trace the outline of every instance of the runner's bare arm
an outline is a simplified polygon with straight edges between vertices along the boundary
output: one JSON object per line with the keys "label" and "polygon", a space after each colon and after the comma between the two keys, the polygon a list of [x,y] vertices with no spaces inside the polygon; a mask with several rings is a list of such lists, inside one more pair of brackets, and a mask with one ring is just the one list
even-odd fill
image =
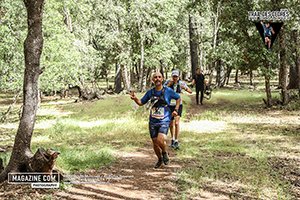
{"label": "runner's bare arm", "polygon": [[181,89],[182,89],[191,94],[192,92],[192,91],[187,85],[185,82],[182,82],[182,84],[180,84]]}
{"label": "runner's bare arm", "polygon": [[191,94],[192,92],[192,90],[186,85],[181,88],[183,89],[189,93]]}
{"label": "runner's bare arm", "polygon": [[271,32],[274,36],[275,32],[274,29],[271,27]]}
{"label": "runner's bare arm", "polygon": [[181,98],[180,98],[176,100],[176,105],[174,110],[172,114],[172,116],[177,116],[178,115],[178,111],[180,106]]}

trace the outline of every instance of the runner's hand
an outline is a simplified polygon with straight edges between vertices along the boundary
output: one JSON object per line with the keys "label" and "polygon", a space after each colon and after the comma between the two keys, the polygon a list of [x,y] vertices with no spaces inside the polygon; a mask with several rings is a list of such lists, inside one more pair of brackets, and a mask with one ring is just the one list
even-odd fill
{"label": "runner's hand", "polygon": [[173,81],[171,80],[170,80],[167,85],[169,88],[172,84],[173,86]]}
{"label": "runner's hand", "polygon": [[181,89],[186,90],[187,90],[187,87],[184,85],[182,84],[180,85]]}
{"label": "runner's hand", "polygon": [[177,111],[173,111],[172,114],[173,117],[179,116],[178,115]]}
{"label": "runner's hand", "polygon": [[130,91],[130,96],[132,100],[136,100],[137,98],[134,91]]}

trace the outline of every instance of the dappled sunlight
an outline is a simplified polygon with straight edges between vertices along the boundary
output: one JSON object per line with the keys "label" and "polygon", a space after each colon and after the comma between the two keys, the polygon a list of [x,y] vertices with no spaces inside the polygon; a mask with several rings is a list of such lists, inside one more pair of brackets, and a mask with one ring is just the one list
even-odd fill
{"label": "dappled sunlight", "polygon": [[214,192],[230,195],[230,194],[234,194],[237,196],[235,197],[244,198],[249,198],[252,196],[249,196],[246,194],[241,193],[241,191],[249,191],[253,190],[252,186],[243,184],[239,181],[224,181],[216,179],[212,179],[207,177],[204,177],[203,180],[204,181],[207,188],[210,188],[207,190]]}
{"label": "dappled sunlight", "polygon": [[[57,123],[60,122],[64,124],[65,124],[82,128],[91,128],[95,127],[102,126],[112,123],[116,125],[119,125],[131,122],[134,122],[134,120],[130,118],[124,118],[120,119],[104,119],[93,121],[86,121],[69,119],[61,120],[43,120],[35,124],[35,129],[48,129],[52,127]],[[17,129],[19,123],[7,123],[3,124],[0,124],[0,128],[7,129]]]}
{"label": "dappled sunlight", "polygon": [[7,129],[17,129],[18,124],[16,123],[6,123],[4,124],[0,124],[0,128]]}
{"label": "dappled sunlight", "polygon": [[42,101],[42,105],[62,105],[67,104],[74,103],[75,99],[64,99],[56,100],[54,99],[53,101],[53,97],[48,97],[50,98],[43,97]]}
{"label": "dappled sunlight", "polygon": [[42,108],[39,108],[37,112],[37,116],[53,116],[62,117],[67,116],[72,114],[74,113],[69,111],[67,112],[56,109],[52,107],[53,108],[46,108],[40,107]]}
{"label": "dappled sunlight", "polygon": [[36,143],[39,144],[44,143],[52,141],[51,140],[48,135],[39,135],[32,138],[32,143]]}
{"label": "dappled sunlight", "polygon": [[120,157],[122,157],[126,159],[127,158],[150,158],[150,156],[149,155],[144,153],[145,152],[140,152],[136,151],[134,152],[116,152],[116,155]]}
{"label": "dappled sunlight", "polygon": [[231,139],[233,139],[241,141],[248,141],[246,142],[257,141],[262,140],[272,142],[272,141],[279,142],[286,141],[284,140],[289,139],[289,137],[280,135],[272,135],[260,134],[251,133],[247,134],[240,134],[236,135]]}
{"label": "dappled sunlight", "polygon": [[85,121],[79,120],[81,121],[73,120],[69,121],[69,120],[66,121],[68,125],[72,125],[77,126],[81,128],[91,128],[101,126],[112,123],[116,125],[125,124],[125,123],[134,122],[133,119],[127,118],[123,118],[121,119],[104,119],[93,121]]}
{"label": "dappled sunlight", "polygon": [[239,116],[234,116],[226,117],[227,119],[233,123],[255,124],[270,124],[279,126],[282,125],[300,125],[300,116],[285,116],[283,115],[277,116],[259,115],[253,116],[237,115]]}
{"label": "dappled sunlight", "polygon": [[227,123],[223,121],[219,121],[201,120],[193,120],[189,122],[181,122],[181,130],[184,131],[200,133],[215,133],[224,131],[227,127]]}
{"label": "dappled sunlight", "polygon": [[[40,122],[37,122],[35,125],[35,129],[46,129],[50,128],[56,124],[57,120],[44,120]],[[0,124],[0,128],[7,129],[12,129],[16,130],[18,128],[19,122],[15,123],[10,123]]]}

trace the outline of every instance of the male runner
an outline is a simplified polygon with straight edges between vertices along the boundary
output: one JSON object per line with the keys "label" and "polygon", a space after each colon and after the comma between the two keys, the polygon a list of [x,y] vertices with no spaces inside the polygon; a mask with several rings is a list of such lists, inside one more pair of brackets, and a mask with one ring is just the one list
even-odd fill
{"label": "male runner", "polygon": [[[180,116],[181,118],[183,108],[182,101],[180,101],[180,106],[178,111],[178,115],[176,117],[172,117],[172,120],[170,124],[170,130],[172,139],[171,142],[171,147],[175,149],[175,150],[179,149],[179,143],[178,139],[180,128],[180,124],[179,126],[180,120]],[[169,87],[179,94],[184,90],[188,92],[188,93],[192,93],[192,91],[187,85],[185,82],[180,80],[179,77],[179,70],[173,70],[172,73],[172,80],[170,80],[166,81],[164,85]],[[172,113],[175,110],[176,102],[172,101],[171,100],[170,109]]]}
{"label": "male runner", "polygon": [[[140,106],[145,105],[150,99],[152,105],[150,114],[149,119],[149,129],[153,144],[153,148],[157,157],[158,157],[158,161],[153,168],[158,168],[163,164],[168,165],[169,161],[169,157],[167,151],[167,146],[165,141],[172,115],[177,117],[180,104],[180,95],[175,92],[170,88],[164,87],[162,83],[163,79],[161,72],[157,72],[152,75],[152,80],[155,86],[155,87],[149,90],[145,94],[142,99],[138,99],[133,91],[130,95],[132,100],[133,100]],[[169,106],[171,99],[175,99],[176,103],[175,110],[171,113]]]}

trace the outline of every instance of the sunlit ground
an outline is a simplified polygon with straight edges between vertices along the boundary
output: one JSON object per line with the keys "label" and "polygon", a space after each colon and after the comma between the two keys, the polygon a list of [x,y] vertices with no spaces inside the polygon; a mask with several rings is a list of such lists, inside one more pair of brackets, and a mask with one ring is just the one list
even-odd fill
{"label": "sunlit ground", "polygon": [[[205,101],[205,107],[193,107],[191,96],[184,95],[184,114],[181,121],[180,150],[176,152],[176,157],[186,166],[177,168],[177,183],[181,197],[205,195],[205,191],[210,191],[220,197],[231,196],[237,198],[250,198],[255,197],[261,199],[292,199],[298,186],[293,182],[295,175],[300,172],[300,139],[299,132],[300,122],[299,105],[295,103],[286,108],[265,109],[261,100],[264,96],[262,92],[220,90],[213,93],[213,98],[209,101]],[[134,105],[128,96],[120,95],[98,101],[74,103],[74,100],[63,100],[49,101],[42,103],[38,112],[32,144],[34,152],[39,146],[55,148],[61,153],[56,165],[60,170],[68,172],[87,171],[112,164],[118,159],[149,159],[149,156],[139,152],[139,148],[151,148],[147,124],[148,116],[148,110]],[[7,164],[7,162],[18,124],[18,109],[21,105],[17,104],[11,116],[6,123],[0,123],[0,149],[6,152],[1,154]],[[1,105],[1,111],[5,110],[7,105]]]}

